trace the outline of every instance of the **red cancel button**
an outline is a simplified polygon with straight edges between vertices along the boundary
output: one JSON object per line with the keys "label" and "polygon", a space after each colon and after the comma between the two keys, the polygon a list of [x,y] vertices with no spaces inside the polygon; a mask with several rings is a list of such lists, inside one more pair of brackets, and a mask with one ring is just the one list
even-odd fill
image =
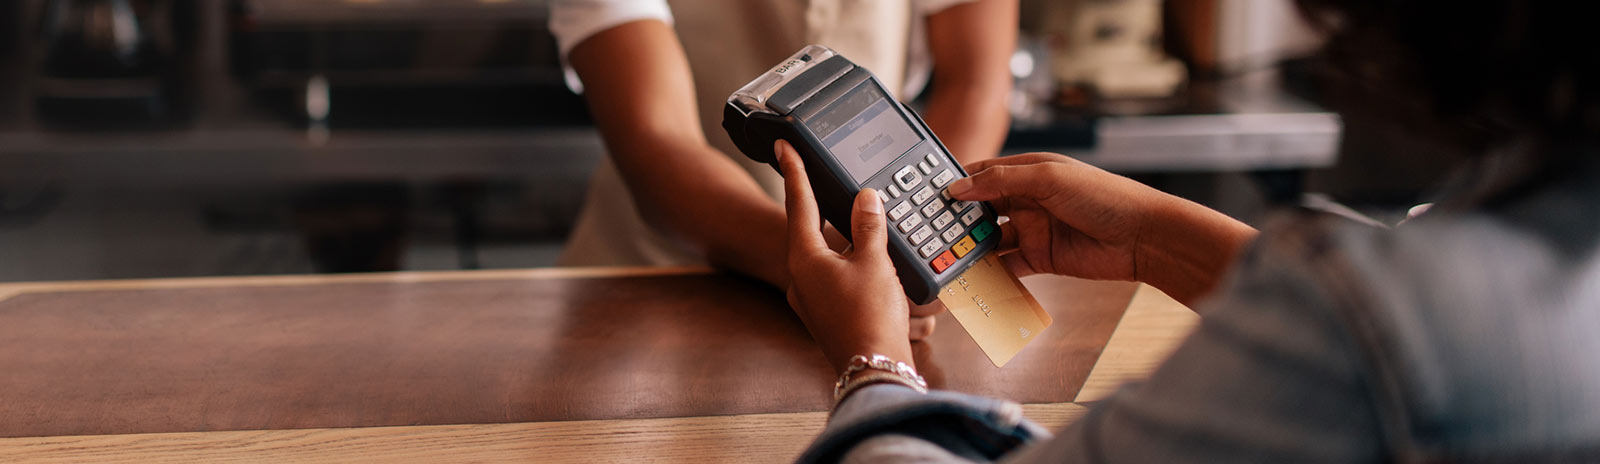
{"label": "red cancel button", "polygon": [[941,273],[947,269],[956,262],[956,258],[951,251],[947,250],[932,260],[930,264],[937,273]]}

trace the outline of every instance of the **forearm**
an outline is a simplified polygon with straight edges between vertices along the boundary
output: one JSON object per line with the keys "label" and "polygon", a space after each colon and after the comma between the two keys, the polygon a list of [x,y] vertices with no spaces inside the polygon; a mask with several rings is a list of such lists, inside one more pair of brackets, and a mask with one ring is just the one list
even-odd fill
{"label": "forearm", "polygon": [[701,250],[710,264],[755,277],[782,289],[789,284],[790,276],[784,260],[786,249],[786,230],[783,208],[759,191],[752,195],[742,189],[730,189],[725,186],[704,183],[684,194],[692,198],[718,199],[714,201],[694,202],[672,202],[681,207],[670,213],[675,218],[662,221],[667,228],[685,238]]}
{"label": "forearm", "polygon": [[[700,251],[711,264],[755,277],[779,287],[788,285],[789,275],[783,258],[786,254],[786,219],[782,205],[768,197],[749,175],[710,146],[673,146],[669,143],[654,142],[654,149],[624,145],[612,150],[639,213],[652,227]],[[682,160],[676,164],[664,160]]]}
{"label": "forearm", "polygon": [[1156,287],[1180,302],[1191,306],[1213,290],[1227,274],[1238,255],[1258,235],[1255,229],[1222,213],[1175,196],[1167,196],[1153,206],[1143,223],[1136,254],[1136,279]]}
{"label": "forearm", "polygon": [[568,59],[586,86],[586,99],[614,163],[626,183],[639,214],[656,229],[696,248],[713,264],[756,277],[782,287],[789,281],[784,264],[786,231],[783,207],[768,197],[746,171],[705,141],[697,115],[692,75],[672,29],[660,20],[640,20],[611,27],[574,46]]}
{"label": "forearm", "polygon": [[934,62],[932,81],[924,114],[925,120],[958,160],[964,164],[997,156],[1006,136],[1010,121],[1006,103],[1012,84],[1009,63],[1017,42],[1018,5],[1016,0],[980,0],[952,6],[927,17],[928,43]]}
{"label": "forearm", "polygon": [[928,125],[959,161],[965,164],[997,156],[1004,142],[1010,122],[1005,106],[1005,99],[1011,85],[1007,80],[986,79],[990,82],[940,82],[929,92],[923,116]]}
{"label": "forearm", "polygon": [[[710,264],[755,277],[782,289],[789,284],[790,276],[784,260],[786,249],[786,232],[784,212],[781,206],[757,192],[760,198],[754,198],[711,185],[690,194],[697,198],[726,199],[713,202],[702,202],[682,216],[686,221],[672,221],[670,227],[685,236],[702,250]],[[739,218],[733,222],[728,218]]]}

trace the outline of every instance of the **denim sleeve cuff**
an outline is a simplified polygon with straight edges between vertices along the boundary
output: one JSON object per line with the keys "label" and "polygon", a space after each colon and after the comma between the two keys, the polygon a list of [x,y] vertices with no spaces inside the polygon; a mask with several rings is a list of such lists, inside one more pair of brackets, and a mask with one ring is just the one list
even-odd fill
{"label": "denim sleeve cuff", "polygon": [[994,460],[1028,442],[1049,437],[1049,432],[1023,417],[1021,406],[1013,402],[956,393],[937,391],[921,394],[907,387],[893,384],[877,384],[857,391],[836,408],[824,431],[798,461],[804,463],[837,461],[863,440],[884,434],[892,433],[914,437],[961,457],[977,460]]}

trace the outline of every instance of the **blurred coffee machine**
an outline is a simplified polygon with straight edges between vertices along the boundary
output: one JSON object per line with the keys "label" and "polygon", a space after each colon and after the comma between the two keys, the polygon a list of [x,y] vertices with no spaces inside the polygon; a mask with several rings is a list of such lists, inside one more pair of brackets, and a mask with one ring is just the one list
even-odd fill
{"label": "blurred coffee machine", "polygon": [[1043,18],[1043,28],[1049,36],[1048,43],[1051,54],[1052,72],[1063,89],[1084,91],[1105,99],[1166,97],[1176,93],[1188,74],[1183,63],[1167,55],[1162,48],[1162,0],[1077,0],[1064,2],[1050,2]]}
{"label": "blurred coffee machine", "polygon": [[146,124],[174,122],[182,117],[180,105],[179,30],[191,9],[184,0],[50,0],[44,6],[41,28],[42,57],[32,92],[40,121],[56,126],[135,127]]}

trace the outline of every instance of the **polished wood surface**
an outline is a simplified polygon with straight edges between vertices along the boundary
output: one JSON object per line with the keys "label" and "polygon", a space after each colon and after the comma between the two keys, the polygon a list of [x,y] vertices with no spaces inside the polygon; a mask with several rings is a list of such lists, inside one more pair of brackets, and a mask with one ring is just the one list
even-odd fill
{"label": "polished wood surface", "polygon": [[1188,336],[1199,323],[1199,315],[1154,287],[1142,284],[1133,297],[1117,329],[1103,351],[1090,375],[1076,397],[1075,402],[1082,403],[1097,401],[1113,394],[1126,383],[1143,379],[1156,369]]}
{"label": "polished wood surface", "polygon": [[[638,271],[432,273],[323,277],[196,279],[0,286],[0,436],[11,437],[117,434],[648,419],[826,411],[831,371],[777,291],[747,280],[697,269]],[[919,365],[935,386],[1033,403],[1065,403],[1075,399],[1137,286],[1051,277],[1025,279],[1057,322],[1004,369],[995,369],[948,315],[941,315],[936,336],[918,346]]]}
{"label": "polished wood surface", "polygon": [[[736,462],[790,462],[811,442],[825,423],[826,412],[809,412],[702,417],[498,424],[107,435],[0,439],[0,460],[13,455],[34,462],[345,462],[372,461],[398,463],[543,461],[548,462],[636,462],[641,461],[703,463]],[[1194,313],[1153,288],[1141,286],[1078,398],[1078,402],[1095,400],[1124,381],[1146,376],[1192,329],[1198,318]],[[1053,430],[1064,427],[1082,415],[1087,408],[1073,403],[1024,404],[1026,416]]]}
{"label": "polished wood surface", "polygon": [[[48,437],[0,438],[0,462],[16,459],[32,462],[333,462],[373,461],[391,462],[486,462],[511,461],[570,462],[790,462],[815,436],[826,420],[825,412],[804,412],[697,417],[490,424],[66,436]],[[1092,401],[1126,380],[1143,377],[1169,353],[1193,327],[1198,318],[1181,305],[1152,288],[1140,287],[1076,400]],[[1050,428],[1060,428],[1079,417],[1086,409],[1071,403],[1025,404],[1025,415]],[[461,272],[434,275],[408,274],[405,278],[415,280],[434,278],[467,280],[571,277],[565,274],[490,271],[464,279]],[[194,284],[217,285],[219,278],[185,283],[180,281],[114,282],[117,288],[189,288]],[[326,280],[287,282],[301,278],[248,279],[253,285],[306,285]],[[341,282],[385,280],[395,277],[369,276],[340,276],[334,279]],[[107,287],[98,284],[72,283],[73,291]],[[59,291],[63,288],[48,285],[30,287],[37,290]]]}
{"label": "polished wood surface", "polygon": [[[817,435],[826,421],[825,412],[811,412],[707,417],[499,424],[144,434],[0,439],[0,459],[4,450],[14,450],[29,463],[258,462],[342,463],[347,462],[422,463],[514,462],[674,462],[697,463],[746,462],[760,463],[792,462]],[[1074,403],[1024,405],[1025,416],[1055,430],[1080,417],[1087,409]]]}

